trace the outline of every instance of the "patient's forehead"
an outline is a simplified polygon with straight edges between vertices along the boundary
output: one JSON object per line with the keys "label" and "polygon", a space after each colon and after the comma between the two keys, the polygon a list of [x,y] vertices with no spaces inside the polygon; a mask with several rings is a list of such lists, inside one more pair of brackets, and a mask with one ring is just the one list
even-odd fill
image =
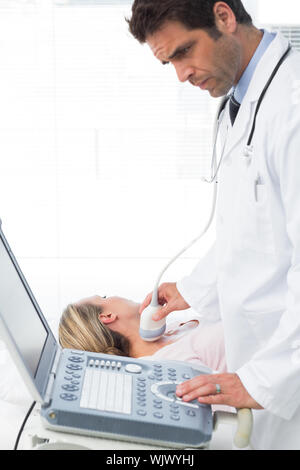
{"label": "patient's forehead", "polygon": [[138,304],[131,300],[122,297],[116,296],[106,297],[102,297],[98,295],[94,295],[94,296],[83,298],[76,302],[77,305],[80,305],[89,304],[104,308],[104,307],[112,305],[131,307],[138,305]]}
{"label": "patient's forehead", "polygon": [[98,306],[102,304],[102,302],[104,299],[103,297],[96,295],[88,297],[78,300],[76,303],[76,305],[82,305],[89,304],[96,305]]}

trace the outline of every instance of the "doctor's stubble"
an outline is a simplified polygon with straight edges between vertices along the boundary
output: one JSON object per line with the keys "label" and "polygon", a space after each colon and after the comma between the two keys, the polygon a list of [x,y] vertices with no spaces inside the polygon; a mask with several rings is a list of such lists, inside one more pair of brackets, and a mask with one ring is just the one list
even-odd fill
{"label": "doctor's stubble", "polygon": [[[207,90],[213,98],[217,98],[226,95],[230,90],[238,81],[241,74],[240,72],[241,66],[241,47],[237,41],[229,35],[221,34],[217,39],[213,39],[214,43],[212,54],[211,63],[214,68],[213,73],[213,77],[216,83],[212,88],[208,88]],[[195,76],[189,80],[191,84],[197,83],[197,77]]]}

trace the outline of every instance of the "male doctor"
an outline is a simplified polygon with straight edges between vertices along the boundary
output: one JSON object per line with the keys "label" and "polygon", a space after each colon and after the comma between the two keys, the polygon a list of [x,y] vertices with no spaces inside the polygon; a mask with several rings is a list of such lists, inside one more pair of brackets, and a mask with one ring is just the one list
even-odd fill
{"label": "male doctor", "polygon": [[[213,321],[221,317],[224,328],[228,373],[197,377],[178,386],[177,395],[188,401],[197,398],[201,403],[230,405],[239,408],[253,408],[254,422],[252,445],[253,449],[300,449],[300,55],[292,49],[288,52],[289,42],[280,34],[275,35],[255,28],[240,0],[135,0],[132,7],[132,17],[128,21],[131,32],[139,42],[148,44],[158,60],[174,66],[179,80],[208,91],[212,97],[220,97],[232,92],[221,117],[220,139],[225,145],[222,163],[218,176],[219,188],[217,215],[217,238],[213,247],[189,276],[175,283],[163,283],[159,289],[159,301],[162,306],[155,319],[159,320],[173,311],[191,307]],[[250,149],[246,147],[262,92],[278,63],[286,53],[260,105]],[[142,306],[141,311],[150,303],[151,297],[149,293]]]}

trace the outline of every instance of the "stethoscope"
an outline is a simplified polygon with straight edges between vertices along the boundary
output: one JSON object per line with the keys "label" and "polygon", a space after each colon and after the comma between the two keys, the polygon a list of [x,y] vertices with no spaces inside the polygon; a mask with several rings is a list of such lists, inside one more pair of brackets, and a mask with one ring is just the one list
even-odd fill
{"label": "stethoscope", "polygon": [[[223,112],[231,95],[227,95],[222,101],[220,105],[215,119],[213,151],[211,163],[211,178],[203,180],[208,183],[215,183],[214,187],[212,205],[211,211],[208,222],[202,232],[175,256],[168,263],[161,272],[158,277],[152,293],[152,299],[150,305],[142,312],[140,326],[140,336],[146,341],[155,341],[161,337],[164,333],[166,320],[164,319],[156,322],[152,320],[153,313],[159,308],[158,295],[158,290],[161,279],[166,270],[185,252],[206,234],[212,224],[216,210],[218,181],[218,177],[223,158],[225,153],[226,141],[224,142],[219,163],[217,163],[217,144],[220,125],[222,118]],[[293,47],[289,44],[288,48],[279,61],[272,73],[259,98],[255,111],[252,126],[244,153],[244,156],[250,157],[253,151],[252,142],[255,130],[257,117],[260,108],[265,95],[280,67]]]}
{"label": "stethoscope", "polygon": [[[225,109],[227,103],[232,95],[228,95],[222,99],[222,100],[217,113],[215,121],[214,129],[213,150],[211,162],[211,178],[209,179],[203,178],[203,182],[204,181],[210,184],[216,182],[217,184],[217,179],[225,152],[226,142],[224,143],[220,159],[218,164],[217,161],[217,143],[220,126],[222,119],[223,112]],[[270,86],[279,69],[285,60],[292,48],[290,43],[287,49],[278,62],[271,75],[262,92],[260,96],[255,110],[254,117],[251,129],[247,143],[244,152],[244,156],[247,157],[251,156],[253,152],[252,140],[255,132],[257,116],[266,93]]]}

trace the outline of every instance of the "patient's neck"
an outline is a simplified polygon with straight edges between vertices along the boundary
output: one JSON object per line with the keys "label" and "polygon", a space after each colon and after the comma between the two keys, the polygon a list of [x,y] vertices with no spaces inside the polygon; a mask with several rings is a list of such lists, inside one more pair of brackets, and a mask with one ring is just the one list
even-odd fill
{"label": "patient's neck", "polygon": [[188,320],[188,321],[179,323],[179,322],[172,323],[167,332],[158,340],[154,342],[147,342],[142,339],[139,334],[139,329],[134,330],[131,335],[132,336],[128,337],[130,345],[130,357],[136,357],[149,356],[154,354],[160,349],[170,344],[175,342],[183,335],[189,332],[193,329],[198,326],[199,322],[196,318],[195,320]]}
{"label": "patient's neck", "polygon": [[154,354],[159,350],[167,345],[175,342],[184,334],[198,325],[198,320],[188,320],[181,323],[178,322],[172,323],[167,332],[158,340],[154,342],[148,342],[142,339],[139,333],[140,323],[140,316],[138,312],[138,306],[132,316],[124,322],[123,319],[118,323],[116,331],[124,335],[129,340],[129,356],[136,358],[144,356],[150,356]]}
{"label": "patient's neck", "polygon": [[151,356],[160,349],[174,341],[169,338],[164,336],[158,340],[154,342],[148,342],[143,340],[138,334],[133,337],[129,338],[130,345],[129,352],[130,357],[138,358],[144,356]]}

